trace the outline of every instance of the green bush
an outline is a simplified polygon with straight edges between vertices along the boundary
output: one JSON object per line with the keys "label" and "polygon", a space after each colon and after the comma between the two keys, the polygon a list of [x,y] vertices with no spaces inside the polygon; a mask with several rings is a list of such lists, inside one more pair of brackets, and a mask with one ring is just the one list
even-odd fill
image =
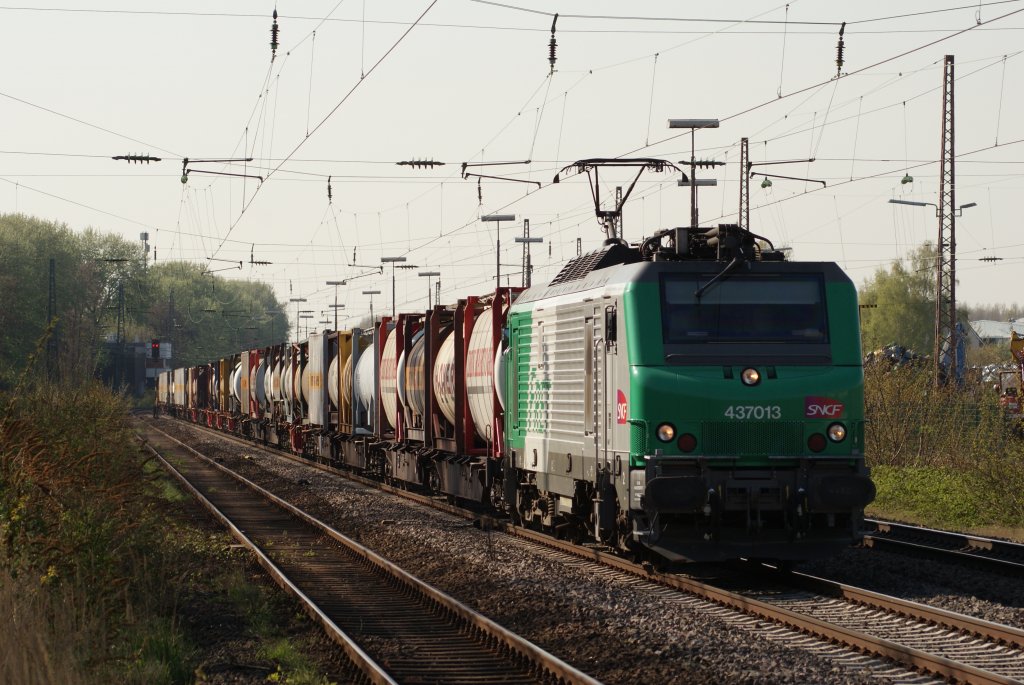
{"label": "green bush", "polygon": [[[126,402],[95,383],[65,388],[44,384],[21,389],[17,394],[0,400],[0,578],[7,577],[36,608],[33,621],[24,627],[24,639],[39,646],[34,654],[23,650],[2,682],[20,684],[47,681],[31,679],[31,660],[51,653],[66,671],[74,666],[75,678],[62,676],[51,682],[137,682],[180,683],[190,681],[189,649],[177,628],[159,617],[173,615],[175,582],[182,551],[167,541],[158,501],[163,492],[155,485],[129,427]],[[4,624],[26,608],[17,600],[1,608]],[[75,659],[68,664],[68,649]]]}
{"label": "green bush", "polygon": [[1024,527],[1024,445],[1015,427],[999,407],[997,397],[981,383],[961,388],[934,388],[930,371],[914,367],[891,369],[882,364],[865,367],[866,454],[879,495],[871,509],[887,515],[912,519],[938,526],[955,527],[990,525]]}

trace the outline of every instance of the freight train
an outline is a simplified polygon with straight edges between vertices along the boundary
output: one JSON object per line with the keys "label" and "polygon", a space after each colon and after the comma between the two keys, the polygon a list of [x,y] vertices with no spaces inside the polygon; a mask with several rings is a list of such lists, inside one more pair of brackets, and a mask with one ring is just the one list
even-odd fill
{"label": "freight train", "polygon": [[636,555],[672,561],[709,561],[742,558],[796,561],[835,553],[858,539],[863,510],[876,494],[864,461],[863,376],[855,286],[835,263],[793,263],[766,241],[737,226],[664,229],[638,245],[610,237],[599,250],[570,260],[550,283],[525,289],[506,287],[428,310],[381,318],[369,329],[318,332],[299,342],[246,350],[208,364],[166,372],[158,378],[158,407],[165,413],[333,464],[500,512],[517,524]]}

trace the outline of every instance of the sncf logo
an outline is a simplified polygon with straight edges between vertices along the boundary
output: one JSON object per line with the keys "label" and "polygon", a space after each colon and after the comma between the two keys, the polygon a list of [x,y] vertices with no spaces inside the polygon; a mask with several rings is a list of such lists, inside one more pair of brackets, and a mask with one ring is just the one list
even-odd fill
{"label": "sncf logo", "polygon": [[617,424],[626,424],[628,417],[628,403],[623,391],[617,389],[616,420]]}
{"label": "sncf logo", "polygon": [[807,396],[805,399],[805,417],[810,418],[838,418],[842,416],[844,410],[844,406],[842,402],[833,399],[822,397]]}

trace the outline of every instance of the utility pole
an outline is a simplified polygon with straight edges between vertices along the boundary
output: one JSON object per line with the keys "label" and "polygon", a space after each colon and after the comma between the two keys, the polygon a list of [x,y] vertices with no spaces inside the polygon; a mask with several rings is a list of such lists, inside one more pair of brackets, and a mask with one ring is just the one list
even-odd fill
{"label": "utility pole", "polygon": [[57,342],[57,333],[54,321],[57,315],[56,298],[56,271],[55,258],[49,258],[48,303],[48,325],[54,326],[49,332],[47,343],[46,365],[48,377],[53,380],[56,372],[56,360],[58,347]]}
{"label": "utility pole", "polygon": [[[173,289],[169,291],[168,300],[169,324],[167,327],[167,334],[171,342],[171,349],[169,355],[173,356],[176,345],[175,337],[174,333],[176,329],[174,311],[174,296]],[[170,366],[170,360],[168,360],[167,365]]]}
{"label": "utility pole", "polygon": [[943,385],[946,379],[941,373],[943,368],[942,359],[943,349],[948,346],[948,375],[955,375],[957,367],[955,276],[956,242],[955,237],[955,192],[954,99],[954,55],[946,55],[944,60],[942,125],[940,159],[940,180],[938,210],[939,219],[936,262],[936,302],[933,365],[935,387]]}
{"label": "utility pole", "polygon": [[123,380],[124,348],[126,317],[123,278],[118,281],[118,311],[116,349],[117,359],[115,365],[115,389],[119,389]]}
{"label": "utility pole", "polygon": [[741,229],[750,231],[749,216],[750,203],[749,196],[749,176],[750,172],[749,165],[749,139],[746,137],[741,138],[740,157],[740,166],[741,176],[739,188],[739,207],[738,222]]}

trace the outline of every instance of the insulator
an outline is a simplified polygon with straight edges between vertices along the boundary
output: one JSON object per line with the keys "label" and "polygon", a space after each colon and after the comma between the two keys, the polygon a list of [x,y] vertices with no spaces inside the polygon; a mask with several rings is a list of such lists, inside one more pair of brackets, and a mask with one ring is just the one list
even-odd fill
{"label": "insulator", "polygon": [[481,205],[482,203],[482,191],[481,180],[482,179],[478,178],[478,201]]}
{"label": "insulator", "polygon": [[840,74],[844,63],[844,42],[843,38],[846,22],[844,21],[841,26],[839,33],[839,38],[837,48],[837,57],[836,61],[837,69],[837,78]]}
{"label": "insulator", "polygon": [[549,56],[548,60],[550,65],[550,73],[553,74],[554,68],[556,61],[556,56],[557,42],[555,37],[556,25],[558,17],[557,13],[553,16],[553,21],[551,27],[551,36],[549,44]]}
{"label": "insulator", "polygon": [[327,186],[327,194],[329,202],[329,203],[332,202],[332,195],[331,176],[329,176]]}
{"label": "insulator", "polygon": [[273,12],[273,19],[271,31],[271,39],[270,46],[272,50],[272,58],[276,56],[276,51],[279,46],[279,27],[277,21],[278,14],[277,14],[276,7]]}

